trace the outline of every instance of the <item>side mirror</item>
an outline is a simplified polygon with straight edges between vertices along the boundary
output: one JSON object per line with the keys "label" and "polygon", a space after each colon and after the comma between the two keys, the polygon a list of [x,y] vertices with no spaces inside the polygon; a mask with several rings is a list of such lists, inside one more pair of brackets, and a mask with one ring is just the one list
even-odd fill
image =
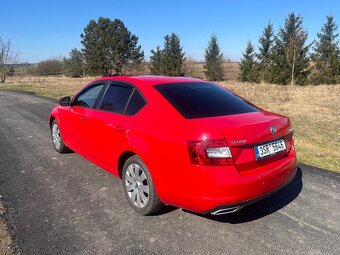
{"label": "side mirror", "polygon": [[70,104],[71,97],[69,96],[65,96],[67,97],[64,97],[58,100],[59,105],[64,106],[69,106]]}

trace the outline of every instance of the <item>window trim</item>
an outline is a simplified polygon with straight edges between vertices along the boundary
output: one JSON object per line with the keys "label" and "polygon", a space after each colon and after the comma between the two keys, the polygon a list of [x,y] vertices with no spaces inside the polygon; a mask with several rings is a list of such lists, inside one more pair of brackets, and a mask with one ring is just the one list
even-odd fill
{"label": "window trim", "polygon": [[136,90],[136,88],[132,88],[132,93],[131,93],[127,102],[124,108],[123,114],[126,115],[127,115],[126,112],[126,110],[129,104],[132,97]]}

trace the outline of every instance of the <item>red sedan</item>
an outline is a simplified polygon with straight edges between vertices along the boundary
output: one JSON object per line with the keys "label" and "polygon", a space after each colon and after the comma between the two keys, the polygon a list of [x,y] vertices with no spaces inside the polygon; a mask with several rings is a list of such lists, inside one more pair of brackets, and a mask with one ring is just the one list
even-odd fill
{"label": "red sedan", "polygon": [[287,117],[263,110],[223,87],[209,82],[196,79],[153,76],[134,76],[128,77],[102,77],[86,85],[75,97],[65,97],[59,100],[59,105],[52,110],[49,122],[55,151],[62,153],[71,149],[89,160],[122,179],[123,187],[127,199],[134,210],[143,215],[153,214],[161,209],[164,204],[172,205],[201,213],[224,214],[238,211],[243,206],[262,198],[281,188],[294,178],[296,171],[296,157],[294,149],[293,130],[291,122]]}

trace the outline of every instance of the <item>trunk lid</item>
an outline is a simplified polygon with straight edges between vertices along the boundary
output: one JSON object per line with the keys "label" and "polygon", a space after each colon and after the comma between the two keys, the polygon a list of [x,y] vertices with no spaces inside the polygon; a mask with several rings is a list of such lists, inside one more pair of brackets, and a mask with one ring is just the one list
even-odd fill
{"label": "trunk lid", "polygon": [[[223,116],[200,119],[196,119],[201,125],[213,127],[220,130],[227,142],[232,154],[235,165],[239,171],[244,171],[252,169],[279,159],[286,156],[291,148],[292,144],[292,139],[291,124],[289,118],[281,115],[263,111],[249,113]],[[285,139],[286,150],[268,158],[259,160],[256,159],[255,150],[255,146],[280,139]],[[277,132],[272,132],[270,128],[274,128]]]}

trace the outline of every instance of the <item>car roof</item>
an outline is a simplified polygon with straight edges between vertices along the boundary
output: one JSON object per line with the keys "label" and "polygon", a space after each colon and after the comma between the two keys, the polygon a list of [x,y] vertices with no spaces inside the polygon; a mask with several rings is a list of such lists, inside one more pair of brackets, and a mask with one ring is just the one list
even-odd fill
{"label": "car roof", "polygon": [[107,76],[100,78],[96,79],[99,80],[113,80],[131,82],[131,83],[136,82],[141,82],[145,85],[151,85],[151,86],[160,84],[173,83],[194,82],[202,82],[203,80],[187,77],[172,77],[166,76],[146,75],[142,75],[138,76]]}

